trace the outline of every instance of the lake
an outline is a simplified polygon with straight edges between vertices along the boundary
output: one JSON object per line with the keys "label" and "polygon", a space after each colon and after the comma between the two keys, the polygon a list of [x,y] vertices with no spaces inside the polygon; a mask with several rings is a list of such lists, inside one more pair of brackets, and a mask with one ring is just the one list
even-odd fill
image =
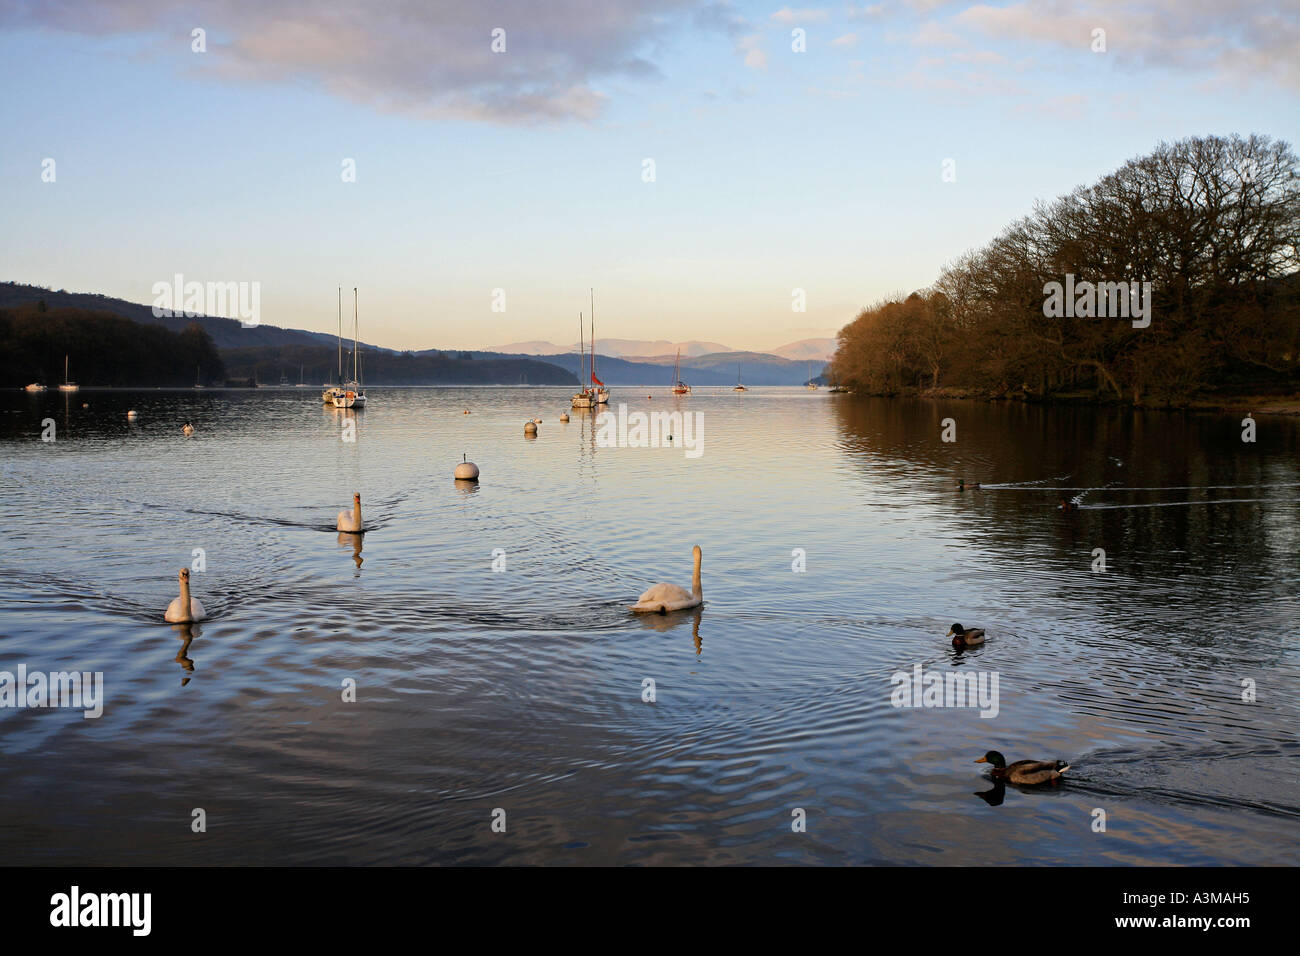
{"label": "lake", "polygon": [[[709,390],[676,399],[664,389],[614,388],[614,408],[702,415],[696,458],[676,435],[672,447],[607,447],[588,412],[560,424],[568,389],[375,389],[361,413],[321,408],[314,390],[4,392],[1,398],[0,670],[103,672],[102,716],[71,708],[0,707],[0,850],[7,864],[1295,864],[1300,763],[1300,419],[1258,417],[1256,442],[1242,442],[1241,415],[856,398],[798,389]],[[968,706],[894,706],[919,664],[921,675],[996,677],[996,715]],[[1061,758],[1072,764],[1061,787],[996,787],[976,759],[992,748],[1014,759]],[[657,580],[690,587],[692,545],[703,547],[703,609],[638,618],[626,607]],[[192,587],[210,617],[195,626],[163,623],[180,567],[194,564]],[[989,631],[983,647],[958,651],[944,636],[954,621]],[[369,529],[362,539],[333,530],[356,491]],[[483,470],[477,486],[451,480],[464,454]]]}

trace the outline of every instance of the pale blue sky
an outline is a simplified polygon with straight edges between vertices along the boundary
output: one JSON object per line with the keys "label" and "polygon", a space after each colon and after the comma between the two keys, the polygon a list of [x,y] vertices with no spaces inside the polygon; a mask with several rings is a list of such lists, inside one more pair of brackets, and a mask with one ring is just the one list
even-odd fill
{"label": "pale blue sky", "polygon": [[[180,271],[187,279],[261,282],[264,323],[331,331],[338,285],[360,286],[364,339],[395,347],[484,347],[525,339],[570,342],[592,285],[603,336],[707,340],[759,349],[834,331],[875,298],[930,283],[943,264],[1044,200],[1094,179],[1162,140],[1209,133],[1264,133],[1296,143],[1300,77],[1297,16],[1270,13],[1277,5],[1239,3],[1221,12],[1198,0],[970,5],[932,0],[791,10],[774,3],[624,2],[393,3],[376,15],[337,0],[120,1],[107,9],[0,0],[0,277],[150,302],[152,285]],[[191,28],[207,29],[207,53],[191,53]],[[490,52],[492,26],[506,28],[506,53]],[[1107,29],[1107,52],[1090,51],[1092,27]],[[808,312],[791,311],[791,289],[807,290]],[[340,181],[343,158],[356,159],[357,183]],[[507,312],[490,311],[492,289],[505,288]],[[57,182],[41,182],[43,158],[56,159]],[[794,28],[806,30],[807,52],[791,51]],[[956,183],[941,181],[943,159],[956,160]],[[642,159],[654,158],[656,182],[642,182]]]}

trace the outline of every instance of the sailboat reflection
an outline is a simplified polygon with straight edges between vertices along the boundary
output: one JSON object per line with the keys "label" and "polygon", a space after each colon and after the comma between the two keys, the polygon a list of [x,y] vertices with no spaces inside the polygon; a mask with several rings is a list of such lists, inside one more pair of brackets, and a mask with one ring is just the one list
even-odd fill
{"label": "sailboat reflection", "polygon": [[360,569],[364,559],[361,555],[363,545],[364,535],[362,534],[345,532],[338,532],[337,541],[341,548],[351,550],[353,559],[357,569]]}
{"label": "sailboat reflection", "polygon": [[176,632],[182,641],[182,645],[174,659],[186,673],[181,682],[181,686],[186,686],[191,679],[189,675],[193,673],[195,669],[194,662],[187,654],[193,639],[201,634],[199,624],[191,622],[172,626],[172,630]]}
{"label": "sailboat reflection", "polygon": [[702,653],[702,639],[699,630],[703,614],[703,606],[698,604],[695,608],[664,614],[649,614],[637,615],[637,619],[641,626],[650,629],[663,633],[676,629],[685,623],[689,619],[692,623],[692,636],[697,656]]}

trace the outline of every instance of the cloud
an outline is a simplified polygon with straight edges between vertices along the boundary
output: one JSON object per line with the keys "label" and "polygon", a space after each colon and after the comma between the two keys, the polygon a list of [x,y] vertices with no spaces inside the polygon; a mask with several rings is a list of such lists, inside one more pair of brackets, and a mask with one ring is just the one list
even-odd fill
{"label": "cloud", "polygon": [[767,54],[760,48],[761,34],[752,34],[740,38],[736,44],[737,51],[744,53],[744,62],[747,67],[760,71],[767,70]]}
{"label": "cloud", "polygon": [[840,48],[850,48],[857,45],[859,38],[856,34],[850,33],[839,36],[831,41],[831,45]]}
{"label": "cloud", "polygon": [[[668,45],[682,26],[695,22],[703,29],[734,34],[744,23],[728,3],[703,0],[604,0],[597,6],[586,0],[495,0],[491,3],[466,3],[461,0],[401,0],[363,5],[343,0],[120,0],[108,5],[35,0],[0,0],[0,29],[35,29],[101,37],[132,35],[151,43],[150,52],[176,51],[191,68],[225,80],[252,83],[305,83],[344,99],[394,112],[510,123],[594,120],[608,101],[599,88],[604,80],[657,78],[659,71],[651,57]],[[207,30],[208,53],[190,54],[190,31],[197,26]],[[492,52],[493,29],[504,29],[505,53]]]}
{"label": "cloud", "polygon": [[829,19],[829,9],[793,9],[784,6],[782,9],[772,14],[770,19],[778,23],[789,24],[811,22],[823,22]]}

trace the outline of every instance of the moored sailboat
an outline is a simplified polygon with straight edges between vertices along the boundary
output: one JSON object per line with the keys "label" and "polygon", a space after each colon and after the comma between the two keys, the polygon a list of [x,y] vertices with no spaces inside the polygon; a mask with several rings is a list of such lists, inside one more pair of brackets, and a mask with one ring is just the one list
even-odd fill
{"label": "moored sailboat", "polygon": [[[583,385],[582,390],[571,397],[571,407],[577,409],[591,409],[596,402],[595,393],[589,386]],[[580,364],[579,383],[583,382],[587,375],[586,357],[582,313],[579,317],[580,325]]]}
{"label": "moored sailboat", "polygon": [[75,382],[70,381],[68,376],[69,366],[69,356],[65,353],[65,375],[64,382],[59,387],[60,391],[69,392],[74,392],[78,391],[79,387]]}
{"label": "moored sailboat", "polygon": [[676,357],[674,375],[674,383],[672,387],[673,394],[680,395],[691,394],[691,387],[681,380],[680,371],[680,348],[678,348]]}
{"label": "moored sailboat", "polygon": [[738,362],[738,379],[737,384],[732,390],[736,392],[741,392],[748,391],[747,387],[742,384],[740,371],[741,367]]}
{"label": "moored sailboat", "polygon": [[359,321],[357,305],[357,290],[354,286],[354,323],[353,378],[341,387],[341,394],[336,394],[334,398],[334,407],[339,408],[364,408],[366,403],[366,397],[364,389],[359,380]]}
{"label": "moored sailboat", "polygon": [[[341,287],[338,287],[338,328],[337,337],[338,359],[338,368],[336,382],[341,383],[343,379],[342,372],[341,323]],[[335,404],[335,399],[343,394],[339,384],[330,385],[327,384],[322,393],[321,398],[323,404],[330,405]]]}
{"label": "moored sailboat", "polygon": [[591,371],[590,376],[591,382],[597,386],[593,393],[596,404],[607,404],[610,396],[609,390],[602,381],[597,378],[595,370],[594,321],[594,290],[591,290],[592,328],[591,353]]}

